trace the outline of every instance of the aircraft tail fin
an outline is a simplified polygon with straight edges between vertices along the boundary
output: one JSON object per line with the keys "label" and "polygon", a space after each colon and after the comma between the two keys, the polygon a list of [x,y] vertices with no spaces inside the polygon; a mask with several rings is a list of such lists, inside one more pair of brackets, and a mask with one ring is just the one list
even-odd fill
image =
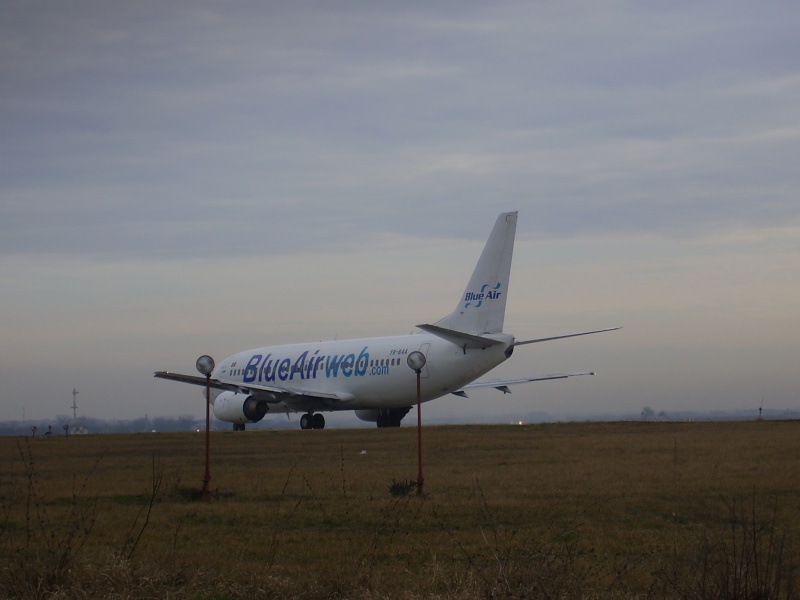
{"label": "aircraft tail fin", "polygon": [[502,332],[508,291],[517,217],[518,212],[514,211],[499,215],[468,284],[458,304],[452,313],[436,322],[435,325],[443,328],[476,335],[481,335]]}

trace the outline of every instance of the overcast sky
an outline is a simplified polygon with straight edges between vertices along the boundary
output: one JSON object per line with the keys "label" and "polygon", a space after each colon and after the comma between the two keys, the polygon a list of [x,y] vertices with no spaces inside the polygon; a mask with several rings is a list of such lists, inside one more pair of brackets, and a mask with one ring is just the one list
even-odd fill
{"label": "overcast sky", "polygon": [[622,325],[619,332],[522,347],[493,376],[596,370],[598,376],[517,386],[511,396],[487,391],[426,404],[430,417],[466,418],[538,411],[561,413],[758,409],[800,408],[800,3],[708,2],[138,2],[5,0],[0,18],[0,421],[71,414],[72,388],[78,388],[78,413],[103,419],[204,414],[201,389],[151,377],[159,369],[193,373],[196,356],[207,352],[219,360],[238,350],[275,343],[407,333],[454,308],[499,211],[520,210],[505,330],[522,338]]}

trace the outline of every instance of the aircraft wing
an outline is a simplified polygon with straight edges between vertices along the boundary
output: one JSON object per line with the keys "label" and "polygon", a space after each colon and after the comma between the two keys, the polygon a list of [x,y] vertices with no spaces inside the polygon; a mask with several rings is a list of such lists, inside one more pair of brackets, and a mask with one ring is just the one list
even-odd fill
{"label": "aircraft wing", "polygon": [[[201,386],[206,386],[207,378],[200,376],[187,375],[165,371],[159,371],[154,373],[154,377],[159,378],[183,382]],[[212,389],[219,389],[229,391],[239,391],[238,386],[224,383],[216,379],[211,379],[207,381]]]}
{"label": "aircraft wing", "polygon": [[506,393],[511,393],[507,386],[512,385],[538,381],[561,379],[578,376],[590,375],[594,375],[594,372],[581,372],[577,373],[555,374],[525,377],[510,379],[482,380],[472,382],[451,393],[463,397],[467,397],[466,390],[485,388],[494,388]]}
{"label": "aircraft wing", "polygon": [[[268,402],[279,402],[291,397],[301,396],[326,402],[345,402],[354,398],[351,393],[331,393],[294,388],[290,389],[277,386],[271,386],[252,384],[241,385],[221,381],[217,379],[209,379],[210,388],[244,394],[251,394],[263,398]],[[206,378],[202,376],[187,375],[165,371],[154,372],[154,377],[202,386],[206,386]]]}

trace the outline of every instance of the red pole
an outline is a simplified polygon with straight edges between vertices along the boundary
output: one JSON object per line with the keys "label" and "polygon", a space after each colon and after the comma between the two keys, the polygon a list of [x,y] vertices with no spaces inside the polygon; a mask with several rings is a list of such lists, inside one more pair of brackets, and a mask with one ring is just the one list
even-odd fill
{"label": "red pole", "polygon": [[421,389],[420,384],[421,370],[416,370],[417,382],[417,405],[418,427],[418,478],[417,485],[418,495],[422,495],[423,491],[424,478],[423,478],[422,455],[422,436],[421,413]]}
{"label": "red pole", "polygon": [[210,494],[209,485],[211,477],[210,470],[210,391],[210,372],[206,376],[206,418],[205,441],[205,470],[203,482],[203,486],[201,496],[202,500],[207,501],[210,499]]}

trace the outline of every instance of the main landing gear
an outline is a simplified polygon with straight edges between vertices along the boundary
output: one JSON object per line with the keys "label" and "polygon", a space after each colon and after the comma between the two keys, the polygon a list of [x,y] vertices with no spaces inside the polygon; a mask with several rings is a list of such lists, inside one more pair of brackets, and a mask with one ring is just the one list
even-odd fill
{"label": "main landing gear", "polygon": [[396,427],[400,427],[402,420],[411,409],[411,407],[403,407],[405,408],[385,409],[380,410],[377,416],[376,423],[378,428]]}
{"label": "main landing gear", "polygon": [[319,413],[309,413],[303,414],[300,419],[300,425],[302,430],[313,429],[324,429],[325,425],[325,420],[323,415]]}

